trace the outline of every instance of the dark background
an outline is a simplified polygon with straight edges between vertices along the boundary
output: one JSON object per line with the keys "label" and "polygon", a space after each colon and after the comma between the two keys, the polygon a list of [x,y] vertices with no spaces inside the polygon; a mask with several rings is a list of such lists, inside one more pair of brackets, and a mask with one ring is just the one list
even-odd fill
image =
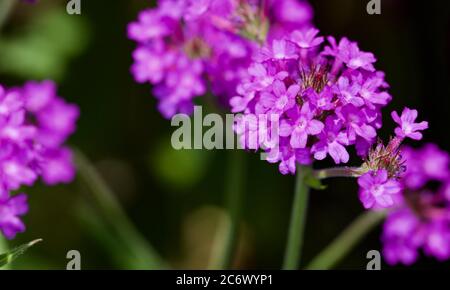
{"label": "dark background", "polygon": [[[18,85],[31,78],[43,79],[51,77],[58,81],[60,95],[80,106],[81,114],[76,134],[70,139],[70,144],[82,150],[93,162],[119,198],[131,220],[142,234],[174,268],[206,268],[210,246],[222,211],[227,151],[173,151],[170,146],[171,125],[156,111],[156,101],[151,95],[151,86],[134,83],[129,71],[134,43],[126,38],[126,26],[149,1],[82,1],[82,16],[65,15],[65,1],[46,0],[35,5],[19,4],[5,28],[3,37],[13,40],[25,32],[43,40],[50,49],[32,49],[33,53],[44,59],[41,71],[4,69],[0,59],[0,81],[7,86]],[[382,0],[382,15],[367,15],[365,0],[311,0],[315,13],[315,23],[323,35],[345,36],[358,42],[362,50],[374,52],[378,60],[376,67],[384,71],[394,99],[385,112],[385,123],[379,135],[387,139],[394,128],[389,116],[391,110],[400,110],[406,106],[420,109],[420,119],[429,120],[430,125],[423,142],[434,142],[447,151],[450,147],[448,134],[449,114],[449,71],[450,19],[448,1],[434,1]],[[133,267],[120,263],[121,247],[113,251],[103,243],[106,238],[85,220],[93,218],[82,209],[89,203],[89,193],[79,179],[69,186],[46,187],[39,185],[29,190],[31,210],[25,218],[28,229],[10,244],[14,245],[41,237],[44,241],[14,263],[14,268],[65,268],[67,250],[78,249],[82,256],[82,269],[117,269]],[[294,180],[294,176],[282,176],[275,166],[259,160],[259,154],[246,154],[244,219],[238,257],[235,266],[241,269],[253,268],[276,269],[281,265],[287,230]],[[355,180],[327,180],[328,189],[321,191],[314,191],[311,195],[304,250],[304,262],[308,262],[359,214],[363,211],[357,197],[357,186]],[[380,227],[368,235],[336,268],[343,269],[365,269],[367,251],[380,248]],[[50,25],[48,29],[30,28],[30,22],[48,19],[48,11],[53,11],[63,25]],[[448,268],[450,263],[439,263],[422,256],[414,268]],[[57,65],[46,65],[58,56]],[[332,163],[322,162],[317,166],[324,167]],[[68,30],[58,31],[63,26],[68,25]],[[53,49],[62,53],[47,54]],[[3,50],[0,37],[0,56]],[[66,50],[57,48],[67,44]]]}

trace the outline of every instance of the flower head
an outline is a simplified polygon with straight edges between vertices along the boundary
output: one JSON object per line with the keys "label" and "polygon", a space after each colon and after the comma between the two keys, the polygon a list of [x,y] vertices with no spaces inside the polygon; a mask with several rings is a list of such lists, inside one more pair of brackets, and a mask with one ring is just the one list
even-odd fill
{"label": "flower head", "polygon": [[[241,112],[245,115],[266,116],[277,113],[280,122],[278,147],[282,156],[289,156],[289,165],[282,168],[290,168],[297,163],[323,159],[330,155],[336,164],[349,162],[348,146],[356,146],[361,155],[366,154],[369,147],[376,142],[377,131],[381,126],[381,109],[388,104],[391,98],[386,91],[388,86],[384,80],[384,74],[373,67],[375,59],[372,54],[361,51],[356,43],[345,38],[337,44],[334,38],[328,38],[328,44],[324,38],[318,35],[318,30],[313,28],[294,31],[288,36],[273,40],[259,50],[246,76],[238,86],[239,96],[233,98],[230,103],[233,112]],[[264,123],[252,132],[266,132],[270,129]],[[305,152],[312,156],[296,160],[297,156],[304,156]],[[273,147],[263,149],[273,154]],[[270,159],[279,161],[285,163],[285,159]],[[282,169],[285,173],[295,171]],[[303,151],[300,155],[295,151]]]}
{"label": "flower head", "polygon": [[0,154],[0,229],[7,238],[12,238],[19,232],[24,231],[25,227],[19,218],[27,212],[26,198],[24,194],[14,195],[14,192],[23,186],[32,186],[38,178],[42,177],[44,183],[51,185],[62,182],[69,182],[73,180],[75,174],[75,170],[70,150],[62,146],[68,137],[74,132],[79,113],[78,107],[66,102],[56,94],[56,85],[50,81],[28,82],[21,88],[8,89],[0,86],[0,143],[1,147]]}
{"label": "flower head", "polygon": [[[450,184],[449,173],[449,154],[441,150],[434,144],[428,144],[422,148],[414,149],[407,147],[403,148],[402,152],[405,163],[406,169],[399,181],[403,189],[401,201],[396,209],[390,212],[384,224],[382,237],[384,257],[389,264],[401,263],[407,265],[414,263],[418,259],[420,249],[428,256],[432,256],[441,261],[450,259],[450,201],[448,194]],[[429,184],[434,184],[430,188]]]}
{"label": "flower head", "polygon": [[[301,29],[309,25],[312,14],[311,8],[307,3],[294,0],[269,1],[205,0],[160,0],[156,8],[150,8],[140,12],[137,19],[128,25],[128,37],[137,43],[137,47],[133,54],[133,64],[130,71],[138,83],[151,83],[154,87],[154,94],[159,100],[158,108],[165,118],[169,118],[178,113],[191,113],[193,109],[193,98],[206,94],[206,88],[210,87],[212,91],[219,99],[219,103],[227,105],[232,98],[235,105],[244,105],[249,96],[242,99],[236,98],[237,87],[241,79],[246,78],[248,69],[253,57],[256,57],[258,44],[278,33],[289,33],[295,29]],[[276,40],[262,53],[258,53],[262,58],[289,59],[293,57],[294,44],[283,40]],[[254,67],[254,72],[260,75],[262,83],[273,81],[271,72]]]}

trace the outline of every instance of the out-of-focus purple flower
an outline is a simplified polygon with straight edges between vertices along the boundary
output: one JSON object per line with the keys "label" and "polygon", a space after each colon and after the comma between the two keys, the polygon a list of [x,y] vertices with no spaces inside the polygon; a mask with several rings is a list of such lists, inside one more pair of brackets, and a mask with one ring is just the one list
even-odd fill
{"label": "out-of-focus purple flower", "polygon": [[286,40],[283,39],[279,40],[273,40],[270,46],[263,47],[257,56],[257,59],[261,61],[274,60],[287,60],[294,59],[298,58],[295,48],[294,44]]}
{"label": "out-of-focus purple flower", "polygon": [[[415,149],[404,147],[402,153],[405,163],[406,170],[399,180],[403,188],[402,201],[397,208],[390,212],[384,224],[382,237],[383,245],[383,255],[389,264],[401,263],[407,265],[414,263],[419,258],[419,251],[422,250],[425,255],[434,257],[441,261],[450,259],[450,200],[448,196],[450,178],[449,171],[449,154],[441,150],[434,144],[427,144],[423,148]],[[435,184],[429,189],[428,184]]]}
{"label": "out-of-focus purple flower", "polygon": [[450,178],[450,172],[449,165],[450,157],[448,153],[439,149],[435,144],[428,143],[419,149],[413,149],[406,146],[402,148],[402,153],[407,169],[402,178],[403,182],[407,187],[415,190],[424,186],[427,182],[431,181],[444,182]]}
{"label": "out-of-focus purple flower", "polygon": [[49,185],[53,185],[61,183],[70,183],[74,179],[76,172],[73,164],[74,164],[72,153],[71,149],[65,148],[58,148],[56,149],[52,149],[46,150],[43,156],[43,160],[41,164],[42,178],[45,183]]}
{"label": "out-of-focus purple flower", "polygon": [[6,196],[0,196],[0,230],[6,238],[11,239],[15,237],[17,233],[24,232],[25,230],[25,224],[21,221],[20,216],[26,214],[28,210],[27,198],[25,194],[19,194],[12,197]]}
{"label": "out-of-focus purple flower", "polygon": [[422,140],[422,133],[418,132],[428,128],[428,122],[424,121],[419,123],[415,123],[416,117],[417,119],[418,114],[417,110],[406,108],[404,108],[400,117],[396,111],[392,111],[391,115],[394,120],[401,127],[397,127],[395,130],[396,135],[401,138],[405,138],[407,137],[416,140]]}
{"label": "out-of-focus purple flower", "polygon": [[395,180],[389,178],[388,173],[385,169],[381,169],[375,172],[371,171],[364,174],[358,178],[358,183],[360,187],[359,194],[360,201],[361,201],[366,209],[377,208],[385,208],[392,207],[395,203],[396,198],[394,195],[401,193],[401,187],[400,183]]}
{"label": "out-of-focus purple flower", "polygon": [[48,81],[41,82],[28,82],[21,88],[6,89],[0,85],[0,229],[7,238],[13,238],[17,232],[22,232],[25,228],[19,217],[26,212],[26,200],[24,195],[11,195],[22,186],[32,186],[38,178],[42,176],[43,182],[50,185],[62,182],[69,182],[73,180],[75,171],[70,150],[65,148],[61,147],[66,140],[75,130],[75,123],[79,115],[79,110],[77,106],[67,103],[57,96],[55,83]]}
{"label": "out-of-focus purple flower", "polygon": [[266,0],[266,14],[270,17],[271,28],[268,35],[269,40],[279,38],[288,34],[293,31],[302,27],[307,27],[311,25],[313,14],[313,9],[307,1],[301,0]]}
{"label": "out-of-focus purple flower", "polygon": [[164,117],[169,118],[178,112],[187,113],[192,112],[194,98],[206,93],[207,86],[218,98],[219,103],[228,106],[231,98],[236,105],[244,103],[248,97],[242,99],[236,98],[238,83],[247,76],[247,70],[258,48],[258,43],[267,40],[272,44],[264,57],[287,58],[292,57],[293,43],[280,41],[271,42],[269,35],[273,35],[275,30],[288,32],[309,26],[312,15],[311,7],[305,1],[289,0],[274,1],[206,0],[160,0],[157,7],[140,11],[137,20],[128,24],[128,37],[137,43],[137,47],[133,54],[133,63],[131,71],[136,81],[142,83],[148,82],[154,85],[154,94],[159,100],[158,107]]}
{"label": "out-of-focus purple flower", "polygon": [[410,265],[414,263],[418,256],[418,249],[423,239],[421,235],[420,222],[418,218],[408,209],[402,209],[391,213],[385,222],[383,228],[382,240],[384,245],[383,250],[383,255],[387,262],[392,265],[394,264],[401,263],[406,265]]}

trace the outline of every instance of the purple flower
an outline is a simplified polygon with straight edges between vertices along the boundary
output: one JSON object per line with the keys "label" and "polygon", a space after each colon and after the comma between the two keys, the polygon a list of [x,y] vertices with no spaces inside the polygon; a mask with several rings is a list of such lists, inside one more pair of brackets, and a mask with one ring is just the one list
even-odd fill
{"label": "purple flower", "polygon": [[[269,115],[275,113],[279,116],[280,126],[279,150],[284,153],[280,155],[273,153],[273,146],[263,150],[279,157],[270,159],[279,161],[283,173],[293,173],[292,166],[300,162],[297,152],[303,148],[317,160],[322,160],[329,154],[337,164],[349,162],[348,146],[355,146],[359,155],[364,156],[376,140],[377,134],[376,130],[381,128],[381,110],[392,99],[386,91],[388,86],[384,79],[384,74],[373,67],[375,60],[372,54],[360,51],[356,43],[344,38],[338,43],[330,36],[326,45],[324,39],[318,36],[317,28],[295,30],[289,39],[285,35],[279,39],[275,39],[267,44],[257,52],[250,69],[238,86],[238,96],[234,96],[230,102],[233,112],[241,112],[247,115]],[[256,124],[255,131],[268,131],[267,124]]]}
{"label": "purple flower", "polygon": [[322,111],[326,111],[334,109],[336,105],[332,102],[333,100],[334,95],[332,91],[330,86],[325,86],[325,88],[319,93],[317,93],[314,89],[310,88],[305,91],[304,94],[307,98],[308,100],[317,110]]}
{"label": "purple flower", "polygon": [[76,170],[74,164],[71,149],[66,148],[56,149],[52,149],[46,150],[43,156],[43,160],[44,160],[41,164],[42,178],[45,183],[49,185],[53,185],[63,183],[70,183],[75,177]]}
{"label": "purple flower", "polygon": [[319,32],[319,30],[314,28],[309,28],[309,29],[302,31],[297,30],[292,33],[290,39],[293,42],[299,47],[305,49],[315,47],[323,43],[324,39],[323,37],[316,37]]}
{"label": "purple flower", "polygon": [[434,257],[441,261],[450,259],[450,201],[448,197],[449,185],[449,154],[441,150],[434,144],[427,144],[423,148],[415,149],[407,147],[402,148],[401,153],[404,159],[406,170],[398,181],[404,190],[397,209],[389,213],[384,225],[382,237],[383,245],[383,255],[389,264],[403,263],[409,265],[415,262],[419,256],[419,250],[423,250],[426,255]]}
{"label": "purple flower", "polygon": [[0,85],[0,229],[7,238],[12,238],[19,232],[24,231],[25,227],[19,217],[27,212],[26,196],[22,194],[11,197],[11,192],[19,189],[24,186],[32,186],[40,176],[46,184],[54,184],[62,182],[69,182],[73,180],[75,172],[70,150],[60,147],[75,130],[75,123],[79,115],[79,110],[77,106],[67,103],[57,96],[55,83],[49,81],[41,82],[28,82],[22,88],[6,89]]}
{"label": "purple flower", "polygon": [[382,236],[383,246],[383,255],[387,262],[392,265],[399,263],[402,263],[406,265],[411,265],[418,259],[418,250],[422,239],[419,219],[408,209],[401,209],[390,214],[383,225],[383,232]]}
{"label": "purple flower", "polygon": [[324,124],[317,120],[313,119],[314,115],[314,111],[310,107],[309,103],[305,102],[303,105],[295,121],[291,124],[286,122],[281,125],[280,131],[280,135],[284,137],[290,136],[290,145],[294,148],[305,148],[307,144],[308,139],[308,135],[317,135],[321,133],[324,128]]}
{"label": "purple flower", "polygon": [[262,48],[260,52],[257,56],[257,59],[261,61],[272,60],[287,60],[294,59],[298,58],[294,44],[284,39],[278,40],[273,40],[271,45]]}
{"label": "purple flower", "polygon": [[273,93],[263,93],[261,96],[261,103],[263,107],[268,108],[271,112],[279,114],[291,108],[295,105],[295,98],[301,88],[297,85],[292,85],[286,89],[284,82],[278,81],[274,81],[272,89],[273,89]]}
{"label": "purple flower", "polygon": [[360,51],[356,43],[350,43],[345,52],[343,56],[343,60],[347,65],[349,68],[354,69],[360,69],[360,68],[364,69],[368,71],[374,71],[375,69],[372,64],[376,61],[376,60],[373,54],[371,53],[364,52]]}
{"label": "purple flower", "polygon": [[291,146],[289,140],[284,137],[280,142],[280,148],[272,148],[268,153],[267,161],[270,163],[274,163],[279,162],[279,169],[280,173],[284,175],[289,174],[295,174],[296,170],[296,164],[310,165],[312,161],[311,156],[310,150],[306,148],[300,149],[296,149]]}
{"label": "purple flower", "polygon": [[356,83],[350,84],[350,80],[348,78],[343,76],[338,80],[334,91],[337,93],[341,101],[345,104],[352,104],[357,107],[364,105],[364,101],[359,95],[360,89],[360,85]]}
{"label": "purple flower", "polygon": [[450,229],[448,221],[438,221],[432,223],[428,225],[426,230],[426,234],[423,247],[425,254],[432,256],[441,261],[449,260],[450,256]]}
{"label": "purple flower", "polygon": [[164,20],[163,15],[153,10],[145,10],[139,13],[138,22],[133,22],[128,25],[128,37],[139,42],[144,42],[152,40],[159,37],[163,37],[170,34],[170,28]]}
{"label": "purple flower", "polygon": [[347,135],[349,140],[355,141],[358,135],[368,141],[373,140],[376,136],[376,131],[374,127],[368,123],[367,115],[363,113],[364,111],[350,104],[345,106],[337,108],[336,112],[339,117],[344,123],[347,129]]}
{"label": "purple flower", "polygon": [[25,226],[19,217],[27,213],[28,209],[27,198],[25,194],[19,194],[13,197],[5,196],[0,196],[0,230],[6,238],[11,239],[15,237],[17,233],[24,232],[25,230]]}
{"label": "purple flower", "polygon": [[313,9],[307,1],[291,0],[268,0],[268,8],[269,12],[273,13],[272,17],[274,18],[274,24],[278,24],[288,30],[290,30],[293,28],[297,28],[310,23],[312,19],[313,13]]}
{"label": "purple flower", "polygon": [[385,169],[381,169],[377,171],[370,171],[364,174],[358,178],[358,183],[360,187],[359,194],[360,201],[363,203],[364,208],[368,209],[373,208],[386,208],[394,206],[396,199],[395,195],[399,194],[402,188],[400,184],[395,180],[388,178],[388,173]]}
{"label": "purple flower", "polygon": [[[133,54],[133,64],[130,71],[138,83],[151,83],[154,89],[153,93],[159,100],[158,108],[167,119],[178,113],[192,113],[193,99],[206,93],[206,86],[210,87],[213,94],[219,99],[218,103],[228,105],[231,98],[234,112],[241,111],[252,94],[242,98],[236,96],[239,81],[246,78],[247,72],[253,58],[259,56],[267,59],[290,59],[295,56],[295,44],[282,40],[268,40],[279,32],[286,33],[309,26],[312,14],[311,7],[306,3],[293,0],[269,1],[263,6],[261,1],[209,0],[163,0],[154,8],[147,9],[139,13],[138,19],[128,24],[128,37],[137,43],[137,47]],[[259,81],[255,81],[255,86],[270,85],[273,81],[281,76],[255,66],[250,69],[261,77]],[[267,40],[265,49],[258,51],[259,42]],[[266,27],[270,28],[267,33]]]}
{"label": "purple flower", "polygon": [[428,122],[424,121],[419,123],[415,123],[418,114],[417,110],[406,108],[404,108],[400,117],[396,111],[392,111],[391,115],[394,120],[401,127],[397,127],[395,130],[396,135],[401,138],[405,138],[408,137],[414,140],[422,140],[422,133],[418,132],[424,130],[428,128]]}
{"label": "purple flower", "polygon": [[360,83],[359,91],[359,95],[364,99],[366,105],[371,109],[375,109],[377,105],[387,105],[392,98],[386,91],[380,91],[380,88],[385,88],[384,79],[384,75],[375,75],[363,81],[363,77],[362,74],[359,74],[356,81]]}
{"label": "purple flower", "polygon": [[314,154],[314,158],[318,160],[322,160],[326,158],[327,154],[328,154],[332,157],[336,164],[343,163],[347,163],[349,159],[349,155],[344,145],[348,144],[348,140],[346,135],[341,131],[342,123],[332,117],[328,117],[325,122],[325,126],[321,134],[319,134],[319,141],[312,146],[312,153]]}

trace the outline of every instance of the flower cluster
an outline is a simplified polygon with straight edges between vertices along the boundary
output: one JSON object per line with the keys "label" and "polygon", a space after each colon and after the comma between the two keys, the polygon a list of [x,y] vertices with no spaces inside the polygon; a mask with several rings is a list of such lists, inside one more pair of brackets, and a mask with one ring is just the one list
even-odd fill
{"label": "flower cluster", "polygon": [[11,194],[23,186],[32,186],[39,176],[48,185],[70,182],[74,177],[75,171],[72,161],[71,150],[64,146],[64,142],[75,131],[75,123],[79,115],[79,110],[77,106],[67,103],[56,94],[56,88],[54,83],[49,81],[40,82],[29,82],[20,88],[6,88],[0,85],[0,229],[7,238],[12,238],[19,232],[24,231],[25,227],[19,217],[27,212],[27,206],[26,197],[23,193],[15,195]]}
{"label": "flower cluster", "polygon": [[[310,28],[294,31],[287,37],[276,39],[259,51],[249,69],[247,78],[238,87],[238,95],[230,100],[233,112],[243,114],[236,123],[235,130],[241,137],[244,148],[253,149],[263,148],[268,154],[267,160],[274,163],[279,162],[280,172],[284,174],[296,172],[296,164],[311,164],[314,159],[323,161],[329,154],[336,164],[349,162],[347,147],[355,145],[357,152],[360,156],[365,156],[372,144],[376,141],[377,131],[381,126],[381,109],[390,102],[391,97],[387,91],[388,85],[384,79],[384,73],[375,69],[374,64],[376,60],[372,53],[361,51],[356,43],[343,38],[338,42],[332,37],[318,37],[318,29]],[[279,132],[272,132],[271,127],[263,128],[249,124],[249,119],[255,115],[277,116],[279,121]],[[255,134],[255,130],[272,135],[277,134],[281,137],[277,143],[262,144],[260,134]]]}
{"label": "flower cluster", "polygon": [[405,168],[405,160],[400,146],[405,138],[410,138],[414,140],[422,140],[422,135],[421,131],[428,128],[428,123],[424,121],[415,123],[418,114],[417,110],[405,108],[400,117],[396,111],[391,114],[394,120],[399,126],[395,130],[395,137],[391,139],[386,147],[380,141],[375,148],[370,150],[368,155],[360,170],[363,174],[359,177],[358,182],[360,186],[359,197],[363,205],[366,209],[373,208],[388,208],[393,206],[399,202],[399,195],[403,187],[399,181],[404,179],[403,175]]}
{"label": "flower cluster", "polygon": [[383,254],[386,260],[390,264],[402,263],[408,266],[417,260],[420,248],[427,256],[432,256],[439,260],[445,260],[450,259],[450,158],[448,153],[441,150],[434,144],[428,144],[420,149],[413,149],[408,147],[402,148],[402,154],[405,160],[406,170],[399,181],[403,187],[401,201],[397,207],[389,213],[384,225],[382,237],[383,245]]}
{"label": "flower cluster", "polygon": [[148,82],[154,85],[153,93],[159,100],[158,108],[164,117],[169,118],[177,113],[191,113],[193,108],[193,98],[205,94],[208,88],[226,104],[235,93],[237,84],[244,75],[258,44],[278,34],[308,25],[312,15],[312,10],[306,2],[295,0],[244,1],[239,0],[160,0],[157,7],[141,11],[136,22],[129,23],[127,36],[139,44],[133,55],[134,63],[131,70],[136,81],[142,83]]}

